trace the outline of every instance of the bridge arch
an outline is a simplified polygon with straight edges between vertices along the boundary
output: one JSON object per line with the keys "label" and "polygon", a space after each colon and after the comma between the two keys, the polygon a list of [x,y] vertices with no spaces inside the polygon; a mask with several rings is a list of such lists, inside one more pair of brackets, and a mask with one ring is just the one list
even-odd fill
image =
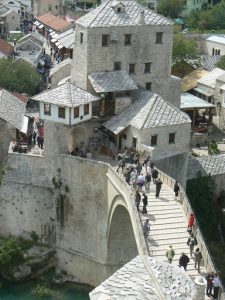
{"label": "bridge arch", "polygon": [[122,195],[117,195],[113,199],[109,213],[108,229],[107,258],[107,264],[112,266],[115,270],[119,268],[139,254],[138,251],[135,237],[131,220],[129,212],[127,207],[126,202]]}

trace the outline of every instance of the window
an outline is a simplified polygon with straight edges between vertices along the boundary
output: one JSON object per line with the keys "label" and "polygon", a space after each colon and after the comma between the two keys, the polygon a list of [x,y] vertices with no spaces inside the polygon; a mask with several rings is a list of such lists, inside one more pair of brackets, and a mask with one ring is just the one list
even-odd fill
{"label": "window", "polygon": [[129,64],[129,74],[134,74],[135,72],[135,64]]}
{"label": "window", "polygon": [[150,73],[151,71],[151,62],[147,62],[149,63],[145,63],[145,66],[144,73]]}
{"label": "window", "polygon": [[121,69],[121,62],[115,62],[114,65],[114,70],[116,71],[120,71]]}
{"label": "window", "polygon": [[175,133],[170,133],[169,136],[169,144],[174,144],[175,142]]}
{"label": "window", "polygon": [[150,82],[146,82],[146,90],[150,90],[151,92],[151,87],[152,83]]}
{"label": "window", "polygon": [[156,44],[162,44],[163,42],[163,32],[157,32],[156,35]]}
{"label": "window", "polygon": [[81,31],[80,33],[80,44],[83,44],[83,37],[84,35]]}
{"label": "window", "polygon": [[44,115],[52,116],[51,115],[51,105],[49,104],[44,104]]}
{"label": "window", "polygon": [[125,46],[131,45],[131,34],[125,34],[125,37],[124,42]]}
{"label": "window", "polygon": [[65,119],[65,108],[63,107],[58,107],[58,118],[62,118]]}
{"label": "window", "polygon": [[89,113],[89,104],[85,104],[84,107],[84,115],[88,115]]}
{"label": "window", "polygon": [[102,35],[102,47],[108,47],[109,45],[109,37],[111,37],[107,34],[108,35]]}
{"label": "window", "polygon": [[79,107],[80,106],[74,108],[74,119],[77,118],[79,118],[80,111]]}
{"label": "window", "polygon": [[157,135],[153,135],[152,137],[151,135],[151,146],[156,146],[157,144],[157,138],[158,136]]}

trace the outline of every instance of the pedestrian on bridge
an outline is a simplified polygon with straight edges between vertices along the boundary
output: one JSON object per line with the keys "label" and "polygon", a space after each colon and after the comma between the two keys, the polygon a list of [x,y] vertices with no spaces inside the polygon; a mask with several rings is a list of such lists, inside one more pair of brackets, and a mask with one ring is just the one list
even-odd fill
{"label": "pedestrian on bridge", "polygon": [[173,245],[169,245],[169,247],[166,252],[166,256],[168,260],[168,264],[169,262],[171,265],[174,256],[175,254],[175,252],[172,246]]}
{"label": "pedestrian on bridge", "polygon": [[192,235],[188,238],[187,243],[188,247],[189,245],[190,251],[190,256],[192,257],[193,252],[194,248],[195,245],[196,247],[197,243],[197,239],[195,238],[193,233],[190,234]]}
{"label": "pedestrian on bridge", "polygon": [[190,261],[188,256],[183,252],[179,260],[179,266],[184,268],[185,272],[187,268],[187,265],[189,262]]}
{"label": "pedestrian on bridge", "polygon": [[143,214],[147,214],[147,211],[148,199],[147,195],[143,192],[142,196],[143,195],[142,201],[143,203]]}
{"label": "pedestrian on bridge", "polygon": [[149,219],[146,219],[144,224],[143,229],[144,237],[147,238],[148,234],[149,236],[150,228]]}
{"label": "pedestrian on bridge", "polygon": [[139,208],[140,202],[141,200],[141,196],[138,190],[136,190],[135,199],[135,201],[138,212],[140,211]]}
{"label": "pedestrian on bridge", "polygon": [[163,183],[160,178],[157,178],[156,181],[156,193],[155,197],[158,198],[159,198],[159,194],[160,194],[161,187]]}
{"label": "pedestrian on bridge", "polygon": [[194,253],[195,264],[195,268],[199,269],[198,270],[198,273],[200,273],[200,264],[202,259],[202,255],[199,249],[200,248],[196,248],[195,252]]}
{"label": "pedestrian on bridge", "polygon": [[148,172],[145,177],[145,188],[148,193],[150,190],[150,188],[151,176]]}
{"label": "pedestrian on bridge", "polygon": [[178,182],[179,181],[176,181],[174,186],[175,200],[177,200],[179,191],[180,189]]}

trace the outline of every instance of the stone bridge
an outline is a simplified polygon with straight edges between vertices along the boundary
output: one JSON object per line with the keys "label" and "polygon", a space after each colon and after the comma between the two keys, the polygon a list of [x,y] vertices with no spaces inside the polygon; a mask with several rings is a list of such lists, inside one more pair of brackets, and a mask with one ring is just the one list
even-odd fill
{"label": "stone bridge", "polygon": [[[187,235],[186,231],[187,217],[191,210],[190,206],[183,190],[181,194],[181,204],[174,202],[172,188],[174,181],[166,175],[161,173],[164,184],[162,192],[163,200],[157,204],[154,197],[153,188],[149,196],[148,216],[152,224],[150,235],[146,242],[143,235],[142,223],[146,217],[142,216],[142,221],[136,209],[131,189],[110,165],[101,162],[63,155],[53,160],[49,157],[36,157],[11,153],[9,157],[6,174],[0,187],[0,209],[1,213],[0,222],[1,234],[7,234],[18,235],[35,231],[43,242],[49,242],[55,249],[59,268],[74,276],[75,280],[96,286],[118,269],[137,255],[146,256],[150,253],[159,258],[165,260],[164,252],[169,244],[174,244],[177,255],[175,265],[182,250],[188,254],[188,248],[186,244]],[[204,258],[206,270],[215,270],[198,226],[195,231]],[[194,277],[198,273],[193,267],[193,260],[190,266],[190,275]],[[59,189],[53,183],[61,180],[62,185]],[[151,280],[156,280],[149,269]]]}

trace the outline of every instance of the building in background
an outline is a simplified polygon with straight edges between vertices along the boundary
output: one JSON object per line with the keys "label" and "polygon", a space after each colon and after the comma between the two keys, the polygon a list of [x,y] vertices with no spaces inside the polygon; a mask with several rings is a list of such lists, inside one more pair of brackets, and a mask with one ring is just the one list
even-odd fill
{"label": "building in background", "polygon": [[1,38],[5,38],[9,33],[11,31],[16,31],[20,30],[20,16],[14,11],[5,6],[0,6],[0,36]]}

